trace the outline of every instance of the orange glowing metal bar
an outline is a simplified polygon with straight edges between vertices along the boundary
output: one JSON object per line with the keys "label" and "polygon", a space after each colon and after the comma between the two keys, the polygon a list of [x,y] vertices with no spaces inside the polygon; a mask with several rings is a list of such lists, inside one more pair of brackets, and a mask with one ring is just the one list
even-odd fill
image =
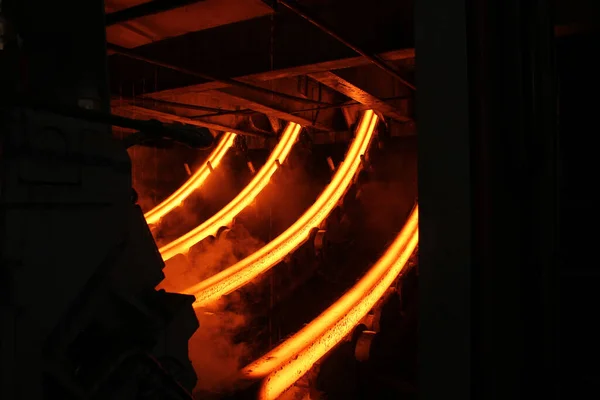
{"label": "orange glowing metal bar", "polygon": [[414,209],[397,238],[377,264],[373,266],[361,280],[330,307],[315,319],[279,346],[246,367],[242,372],[245,377],[252,378],[260,378],[265,377],[297,354],[339,321],[357,304],[361,302],[363,298],[382,278],[390,268],[390,264],[396,260],[411,238],[418,225],[418,210]]}
{"label": "orange glowing metal bar", "polygon": [[235,133],[226,132],[222,137],[218,144],[213,150],[204,164],[176,191],[170,196],[158,205],[149,211],[144,215],[148,224],[152,224],[156,223],[165,215],[181,204],[191,193],[200,188],[211,172],[209,165],[216,167],[221,161],[227,152],[233,145],[236,135]]}
{"label": "orange glowing metal bar", "polygon": [[[374,284],[369,287],[362,287],[362,300],[349,306],[343,315],[335,317],[336,319],[322,334],[314,338],[302,349],[267,377],[261,386],[258,398],[262,400],[275,400],[280,396],[308,371],[314,364],[347,336],[384,294],[401,272],[418,244],[418,227],[407,224],[386,252],[363,279],[375,280]],[[310,323],[303,331],[312,329],[318,331]],[[418,218],[418,212],[416,208],[411,218]],[[348,300],[345,295],[337,302],[343,302]],[[351,291],[355,290],[363,282],[361,280]],[[278,347],[284,347],[288,345],[286,341]],[[328,314],[335,305],[323,313]],[[303,332],[301,331],[290,340],[292,340]],[[317,320],[321,319],[322,315]]]}
{"label": "orange glowing metal bar", "polygon": [[288,229],[261,249],[223,271],[187,289],[185,293],[195,295],[196,299],[194,306],[198,307],[211,302],[241,287],[256,277],[265,272],[282,260],[286,255],[292,252],[308,238],[311,230],[319,225],[330,213],[345,193],[361,163],[361,157],[366,151],[370,143],[377,121],[377,117],[372,110],[367,110],[360,123],[352,144],[347,152],[345,160],[339,167],[331,182],[311,207]]}
{"label": "orange glowing metal bar", "polygon": [[302,127],[295,123],[289,123],[283,133],[279,142],[272,152],[265,164],[259,171],[252,180],[233,200],[217,213],[189,232],[159,249],[162,256],[165,261],[178,254],[184,254],[194,245],[209,236],[216,234],[219,228],[230,225],[235,217],[249,205],[253,202],[258,195],[266,186],[269,182],[271,177],[290,152],[298,137]]}

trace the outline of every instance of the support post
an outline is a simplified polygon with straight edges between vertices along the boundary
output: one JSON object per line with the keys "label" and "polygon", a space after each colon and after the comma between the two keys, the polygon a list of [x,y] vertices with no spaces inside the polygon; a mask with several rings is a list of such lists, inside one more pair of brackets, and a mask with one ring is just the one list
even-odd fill
{"label": "support post", "polygon": [[558,182],[556,96],[551,20],[548,1],[505,0],[459,1],[422,0],[416,3],[418,88],[417,101],[419,137],[420,259],[420,397],[425,400],[448,397],[465,399],[552,398],[556,396],[555,351]]}

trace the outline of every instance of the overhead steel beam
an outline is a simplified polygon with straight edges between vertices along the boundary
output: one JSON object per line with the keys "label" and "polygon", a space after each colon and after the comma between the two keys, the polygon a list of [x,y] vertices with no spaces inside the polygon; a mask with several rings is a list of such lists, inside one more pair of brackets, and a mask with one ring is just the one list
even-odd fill
{"label": "overhead steel beam", "polygon": [[[201,71],[211,76],[228,77],[240,77],[272,71],[282,71],[346,59],[358,60],[355,52],[296,15],[284,10],[275,14],[195,32],[154,42],[134,49],[137,55],[167,62],[192,71]],[[410,10],[405,2],[395,2],[384,10],[376,8],[352,7],[341,13],[327,16],[327,20],[336,26],[348,26],[348,20],[352,25],[352,30],[344,33],[348,38],[373,54],[380,54],[388,51],[413,47],[413,30],[410,24]],[[206,83],[210,80],[173,71],[166,68],[127,58],[118,54],[109,56],[110,80],[112,93],[130,96]],[[366,14],[368,18],[377,20],[377,25],[354,23],[365,19]],[[277,32],[277,40],[271,42],[271,31]],[[311,47],[310,43],[319,43]]]}
{"label": "overhead steel beam", "polygon": [[363,90],[346,80],[332,72],[327,71],[317,73],[309,74],[310,77],[356,101],[384,115],[392,118],[398,121],[405,122],[411,121],[411,118],[401,114],[396,108],[373,95]]}
{"label": "overhead steel beam", "polygon": [[223,78],[192,70],[168,63],[152,58],[140,55],[131,50],[111,43],[107,43],[107,49],[114,52],[139,61],[154,65],[198,78],[222,83],[230,86],[234,86],[286,99],[312,104],[321,104],[320,102],[305,98],[290,95],[286,93],[277,92],[261,87],[253,85],[249,83],[239,81],[229,78]]}
{"label": "overhead steel beam", "polygon": [[128,8],[110,13],[106,15],[106,27],[130,21],[135,19],[160,13],[192,4],[205,0],[154,0]]}
{"label": "overhead steel beam", "polygon": [[256,132],[245,130],[232,126],[225,126],[210,122],[201,121],[164,112],[145,107],[134,105],[126,105],[119,107],[119,110],[142,115],[159,120],[174,122],[196,126],[205,127],[212,130],[235,133],[241,135],[265,137],[270,136],[261,132]]}
{"label": "overhead steel beam", "polygon": [[292,0],[277,0],[278,3],[292,11],[340,42],[350,48],[357,53],[361,55],[387,73],[412,90],[416,90],[415,85],[400,74],[396,69],[392,67],[383,60],[379,59],[376,55],[370,53],[343,37],[327,24],[312,14],[309,10]]}
{"label": "overhead steel beam", "polygon": [[[283,101],[277,97],[233,87],[201,92],[189,92],[170,97],[169,100],[159,99],[158,101],[150,97],[138,98],[136,105],[140,101],[146,102],[151,108],[160,109],[162,105],[177,110],[177,114],[188,116],[195,119],[231,125],[235,125],[235,119],[245,115],[263,114],[268,117],[294,122],[303,126],[325,131],[337,130],[335,120],[331,118],[335,113],[335,109],[343,106],[341,96],[333,90],[313,90],[323,86],[313,80],[307,81],[307,87],[298,88],[298,83],[294,78],[270,83],[260,82],[255,83],[282,92],[293,93],[298,96],[305,96],[310,93],[313,97],[326,102],[326,105],[312,106],[308,107],[293,101]],[[203,113],[196,110],[198,103],[203,106],[199,108],[218,109],[224,109],[222,111]],[[157,107],[152,103],[156,102]]]}
{"label": "overhead steel beam", "polygon": [[329,131],[333,128],[316,121],[311,120],[296,114],[292,114],[293,110],[287,110],[282,107],[281,103],[274,104],[264,97],[259,99],[244,92],[244,93],[236,91],[230,92],[215,91],[211,93],[229,104],[234,104],[244,108],[254,110],[270,117],[274,117],[288,121],[297,123],[305,127],[312,127],[319,130]]}
{"label": "overhead steel beam", "polygon": [[[275,70],[271,70],[238,77],[235,78],[240,81],[250,82],[267,81],[340,69],[369,65],[371,63],[367,59],[361,56],[341,58],[336,60],[326,61]],[[221,82],[213,82],[204,83],[150,93],[145,96],[157,99],[166,98],[192,92],[199,92],[222,89],[230,86]],[[416,56],[413,48],[394,50],[379,54],[379,57],[387,61],[398,61],[412,59]]]}
{"label": "overhead steel beam", "polygon": [[[217,97],[226,99],[231,104],[236,104],[242,107],[260,112],[272,117],[275,117],[298,123],[304,126],[310,126],[322,130],[331,130],[331,128],[321,124],[316,121],[312,121],[286,111],[281,105],[281,100],[285,100],[293,102],[307,103],[315,105],[331,105],[321,101],[313,100],[305,96],[303,97],[292,95],[286,92],[280,92],[250,83],[228,78],[219,78],[215,77],[162,62],[154,59],[139,55],[132,51],[113,44],[109,44],[108,49],[113,50],[128,57],[166,68],[189,75],[205,79],[209,79],[216,83],[220,83],[226,86],[231,86],[230,90],[235,90],[233,94],[216,91],[212,93]],[[272,105],[274,97],[278,99],[278,105]]]}

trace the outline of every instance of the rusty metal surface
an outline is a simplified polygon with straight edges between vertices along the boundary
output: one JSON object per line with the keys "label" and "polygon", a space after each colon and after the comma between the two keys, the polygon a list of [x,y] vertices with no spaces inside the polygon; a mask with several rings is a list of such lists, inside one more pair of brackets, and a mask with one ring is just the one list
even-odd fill
{"label": "rusty metal surface", "polygon": [[385,102],[368,92],[360,88],[354,84],[344,79],[335,73],[327,71],[308,75],[312,78],[358,102],[376,111],[400,121],[407,122],[411,120],[407,115],[402,115],[397,108]]}

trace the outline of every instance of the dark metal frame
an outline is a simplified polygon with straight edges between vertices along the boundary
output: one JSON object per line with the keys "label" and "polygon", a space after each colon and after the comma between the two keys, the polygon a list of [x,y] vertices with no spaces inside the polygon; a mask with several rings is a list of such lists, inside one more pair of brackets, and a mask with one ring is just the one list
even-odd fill
{"label": "dark metal frame", "polygon": [[305,7],[292,0],[276,0],[276,2],[303,18],[343,44],[362,56],[381,69],[399,81],[412,90],[417,90],[414,84],[408,81],[396,70],[390,66],[383,60],[376,55],[369,54],[369,53],[342,37],[337,33],[323,21],[322,21]]}
{"label": "dark metal frame", "polygon": [[497,0],[454,2],[439,0],[419,0],[416,5],[418,87],[420,241],[420,398],[427,399],[450,397],[463,399],[556,398],[556,272],[558,185],[556,94],[550,6],[548,1]]}
{"label": "dark metal frame", "polygon": [[142,4],[110,13],[106,15],[106,27],[130,21],[136,19],[157,14],[200,2],[201,0],[154,0]]}
{"label": "dark metal frame", "polygon": [[302,97],[294,96],[286,93],[278,92],[267,89],[241,81],[235,79],[212,76],[198,71],[194,71],[178,66],[141,55],[134,51],[115,44],[107,43],[107,49],[117,54],[136,60],[175,71],[187,75],[205,80],[219,82],[231,86],[239,87],[261,93],[266,94],[285,99],[309,104],[324,105],[331,105],[328,103],[314,100]]}

